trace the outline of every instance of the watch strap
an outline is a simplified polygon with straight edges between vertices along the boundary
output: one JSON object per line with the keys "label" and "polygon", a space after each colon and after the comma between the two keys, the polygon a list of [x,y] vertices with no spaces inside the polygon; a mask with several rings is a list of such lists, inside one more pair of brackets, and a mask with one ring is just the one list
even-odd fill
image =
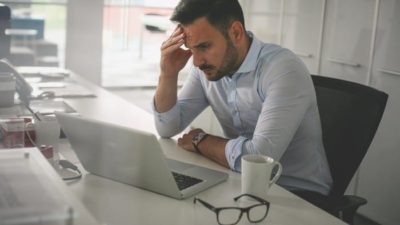
{"label": "watch strap", "polygon": [[194,148],[198,154],[203,154],[201,152],[195,143],[192,143]]}
{"label": "watch strap", "polygon": [[202,132],[197,134],[195,134],[197,135],[193,138],[197,140],[196,141],[192,141],[193,146],[197,153],[202,154],[198,146],[200,143],[200,142],[204,140],[208,135],[207,133]]}

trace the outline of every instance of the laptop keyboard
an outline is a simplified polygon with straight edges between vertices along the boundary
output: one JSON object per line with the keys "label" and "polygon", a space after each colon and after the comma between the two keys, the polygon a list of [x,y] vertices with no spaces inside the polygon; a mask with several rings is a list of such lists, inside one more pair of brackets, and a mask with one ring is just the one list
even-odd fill
{"label": "laptop keyboard", "polygon": [[203,180],[199,179],[189,176],[185,175],[174,172],[172,172],[173,175],[176,182],[178,186],[179,190],[182,190],[199,183],[202,182],[202,181]]}

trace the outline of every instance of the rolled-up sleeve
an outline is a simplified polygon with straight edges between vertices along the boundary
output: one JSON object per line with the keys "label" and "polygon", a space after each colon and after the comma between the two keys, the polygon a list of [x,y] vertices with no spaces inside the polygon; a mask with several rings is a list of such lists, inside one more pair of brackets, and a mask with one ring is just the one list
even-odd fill
{"label": "rolled-up sleeve", "polygon": [[207,106],[208,102],[206,98],[200,81],[198,72],[196,70],[192,70],[187,79],[184,86],[178,95],[177,102],[169,111],[160,113],[155,110],[155,102],[153,97],[152,108],[156,127],[157,131],[161,137],[171,137],[178,134],[184,130]]}
{"label": "rolled-up sleeve", "polygon": [[164,138],[168,138],[173,136],[177,133],[179,133],[180,128],[179,126],[180,122],[179,113],[179,109],[177,105],[173,106],[170,110],[166,112],[160,113],[155,110],[155,101],[153,97],[152,107],[156,128],[159,135]]}
{"label": "rolled-up sleeve", "polygon": [[225,155],[228,162],[229,166],[232,170],[239,171],[241,170],[241,161],[240,161],[242,153],[242,147],[244,144],[244,142],[248,140],[247,138],[243,137],[237,137],[239,138],[229,140],[226,145],[225,150]]}

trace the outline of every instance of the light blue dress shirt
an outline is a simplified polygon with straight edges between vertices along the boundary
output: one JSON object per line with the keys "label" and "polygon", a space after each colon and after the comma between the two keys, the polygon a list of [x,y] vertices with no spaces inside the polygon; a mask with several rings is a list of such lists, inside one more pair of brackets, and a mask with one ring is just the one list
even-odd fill
{"label": "light blue dress shirt", "polygon": [[332,181],[322,141],[321,128],[314,87],[309,73],[302,61],[290,51],[273,44],[265,44],[258,40],[249,32],[253,40],[247,56],[237,72],[230,77],[226,76],[218,81],[208,81],[202,71],[194,66],[178,97],[177,104],[169,111],[162,113],[154,111],[156,127],[161,137],[170,137],[179,133],[189,125],[207,106],[211,107],[222,127],[225,137],[229,139],[225,149],[225,155],[232,170],[241,171],[241,156],[247,154],[263,154],[280,161],[283,167],[282,174],[277,183],[290,190],[310,190],[325,194],[329,193]]}

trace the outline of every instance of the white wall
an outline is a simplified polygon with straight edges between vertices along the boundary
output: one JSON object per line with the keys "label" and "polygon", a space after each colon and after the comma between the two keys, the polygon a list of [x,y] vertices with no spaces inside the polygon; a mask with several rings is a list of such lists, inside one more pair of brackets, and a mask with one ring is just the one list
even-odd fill
{"label": "white wall", "polygon": [[102,41],[103,19],[103,0],[68,0],[67,7],[66,51],[65,56],[65,67],[75,72],[101,86],[102,68]]}
{"label": "white wall", "polygon": [[400,11],[400,1],[395,0],[380,1],[375,45],[371,71],[371,86],[375,87],[388,93],[389,97],[385,113],[374,141],[362,165],[360,172],[359,187],[358,194],[367,197],[369,201],[368,206],[360,208],[360,212],[373,218],[383,224],[399,224],[400,218],[399,210],[400,206],[400,137],[400,121],[398,117],[400,114]]}

